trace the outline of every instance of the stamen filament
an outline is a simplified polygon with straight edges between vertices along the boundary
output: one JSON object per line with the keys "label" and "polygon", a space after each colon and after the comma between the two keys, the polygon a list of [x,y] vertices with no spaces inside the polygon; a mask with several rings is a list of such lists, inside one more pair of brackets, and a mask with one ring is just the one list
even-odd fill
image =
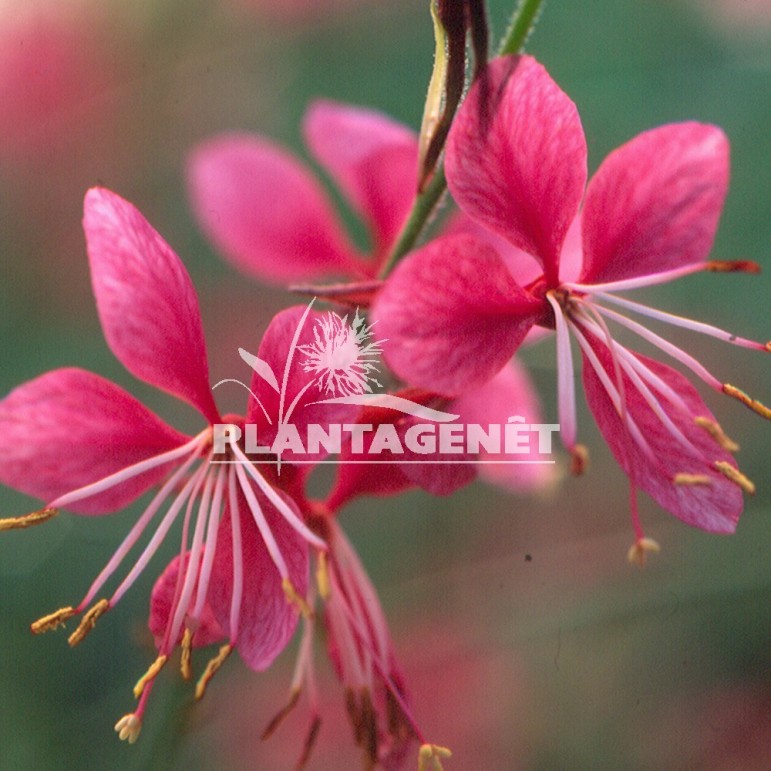
{"label": "stamen filament", "polygon": [[194,489],[198,487],[207,471],[206,467],[200,466],[188,481],[170,507],[159,526],[132,569],[113,594],[110,602],[113,606],[118,602],[144,569],[157,550],[167,534],[182,507],[191,495]]}
{"label": "stamen filament", "polygon": [[[183,622],[188,610],[198,574],[202,548],[204,531],[210,507],[214,482],[214,476],[207,472],[193,536],[193,541],[190,549],[185,577],[179,597],[176,602],[176,609],[170,629],[169,636],[169,643],[173,645],[178,638]],[[183,539],[183,552],[180,557],[179,565],[182,566],[186,539]],[[194,501],[194,496],[190,496],[190,502]]]}
{"label": "stamen filament", "polygon": [[230,638],[231,646],[235,646],[238,640],[241,607],[243,592],[243,563],[241,529],[240,510],[237,493],[235,474],[231,471],[228,475],[228,490],[230,509],[232,555],[232,564],[233,570],[231,604],[229,616]]}
{"label": "stamen filament", "polygon": [[196,454],[199,449],[207,442],[211,432],[210,427],[184,445],[127,467],[102,479],[61,496],[49,504],[50,507],[64,508],[73,503],[95,495],[111,488],[154,468],[171,462],[191,453]]}
{"label": "stamen filament", "polygon": [[681,363],[712,388],[718,391],[723,391],[723,384],[709,372],[693,357],[680,348],[638,323],[612,310],[596,305],[597,310],[603,315],[613,319],[618,323],[634,332],[647,341]]}
{"label": "stamen filament", "polygon": [[[603,366],[597,357],[594,351],[576,325],[573,328],[578,343],[601,382],[616,411],[620,417],[625,414],[619,394]],[[632,438],[653,463],[657,463],[655,456],[650,446],[632,417],[627,414],[624,423],[627,427]]]}
{"label": "stamen filament", "polygon": [[192,455],[164,484],[131,529],[123,542],[94,581],[77,608],[81,609],[90,603],[105,583],[120,565],[127,554],[134,546],[148,524],[163,504],[169,495],[196,460],[196,456]]}
{"label": "stamen filament", "polygon": [[49,506],[42,509],[35,511],[23,516],[0,519],[0,532],[8,530],[19,529],[23,529],[47,522],[59,513],[58,509]]}
{"label": "stamen filament", "polygon": [[552,292],[548,292],[545,297],[552,307],[554,314],[556,333],[557,366],[558,386],[558,403],[560,430],[560,436],[565,447],[570,451],[575,447],[577,439],[577,430],[574,369],[568,326],[560,306]]}
{"label": "stamen filament", "polygon": [[288,570],[283,556],[263,513],[254,491],[241,465],[236,465],[235,470],[242,491],[271,558],[283,581],[288,578]]}
{"label": "stamen filament", "polygon": [[734,335],[717,327],[656,309],[627,299],[603,292],[597,292],[595,296],[599,298],[636,312],[642,315],[683,328],[710,336],[741,347],[759,350],[766,350],[764,344]]}
{"label": "stamen filament", "polygon": [[202,562],[196,592],[196,598],[191,618],[198,620],[201,616],[205,602],[215,555],[224,494],[225,476],[222,468],[217,468],[215,490],[208,522]]}
{"label": "stamen filament", "polygon": [[236,468],[244,468],[257,484],[268,499],[293,528],[310,544],[319,549],[326,550],[327,546],[325,542],[313,533],[300,519],[270,484],[266,481],[239,447],[233,440],[230,445],[237,459],[241,461]]}
{"label": "stamen filament", "polygon": [[628,290],[668,283],[679,278],[701,272],[737,272],[760,273],[760,265],[751,261],[707,261],[657,273],[609,282],[592,284],[583,284],[575,282],[567,282],[560,284],[563,288],[584,293],[593,294],[599,292],[611,292]]}

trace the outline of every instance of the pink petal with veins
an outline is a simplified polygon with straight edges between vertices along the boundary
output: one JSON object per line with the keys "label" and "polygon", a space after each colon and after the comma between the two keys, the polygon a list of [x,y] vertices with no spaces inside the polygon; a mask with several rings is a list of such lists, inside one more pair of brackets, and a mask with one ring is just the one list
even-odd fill
{"label": "pink petal with veins", "polygon": [[375,253],[381,253],[394,242],[406,218],[415,195],[417,180],[417,137],[411,130],[378,112],[324,100],[313,102],[305,117],[304,133],[307,144],[320,163],[327,169],[356,208],[369,223],[375,236]]}
{"label": "pink petal with veins", "polygon": [[[628,377],[624,375],[624,386],[628,411],[652,449],[656,462],[652,461],[631,438],[592,367],[584,356],[583,377],[587,401],[602,434],[618,462],[636,485],[647,493],[663,508],[688,524],[710,532],[729,533],[734,532],[743,507],[742,494],[739,487],[714,468],[715,461],[726,462],[735,467],[734,458],[719,446],[706,431],[695,423],[695,418],[704,417],[715,422],[714,417],[691,384],[678,372],[667,366],[638,354],[632,354],[674,390],[684,400],[687,412],[669,402],[662,396],[659,401],[665,412],[695,448],[697,455],[690,453],[672,436]],[[595,342],[591,345],[615,385],[614,369],[607,348]],[[672,479],[677,472],[705,476],[707,484],[676,485]]]}
{"label": "pink petal with veins", "polygon": [[[151,595],[150,613],[148,621],[149,628],[155,639],[156,648],[160,649],[166,632],[170,614],[172,613],[178,580],[180,559],[178,555],[170,562],[154,584]],[[215,618],[211,609],[208,604],[204,604],[201,621],[194,630],[192,641],[193,647],[202,647],[224,641],[225,635]],[[190,553],[186,552],[184,557],[183,570],[187,569]],[[172,641],[172,646],[181,643],[184,629],[181,629],[177,641]]]}
{"label": "pink petal with veins", "polygon": [[727,139],[718,127],[690,122],[667,125],[642,133],[610,154],[599,168],[588,186],[583,215],[585,261],[581,282],[598,283],[654,274],[704,260],[711,249],[727,189],[729,173],[729,148]]}
{"label": "pink petal with veins", "polygon": [[465,213],[540,261],[548,280],[556,280],[560,251],[568,229],[578,211],[586,179],[586,143],[576,107],[554,82],[543,67],[529,56],[499,58],[490,62],[484,76],[478,79],[458,112],[448,139],[446,154],[446,170],[449,189],[460,207]]}
{"label": "pink petal with veins", "polygon": [[[448,404],[447,411],[460,413],[461,421],[467,425],[475,423],[485,427],[491,424],[506,425],[509,417],[523,417],[526,425],[540,424],[544,423],[539,399],[532,381],[526,370],[516,359],[512,359],[492,380]],[[532,451],[509,454],[493,454],[482,451],[477,458],[485,464],[476,466],[480,478],[506,489],[520,492],[536,490],[548,484],[554,477],[554,466],[549,463],[555,457],[549,453],[539,453],[537,435],[532,433],[526,436],[532,441],[525,443]],[[556,443],[557,434],[549,434]],[[497,461],[518,462],[496,464]]]}
{"label": "pink petal with veins", "polygon": [[321,186],[293,156],[277,146],[259,137],[245,134],[224,134],[206,141],[194,150],[188,161],[188,189],[193,209],[204,231],[218,249],[241,270],[273,283],[310,279],[329,273],[360,273],[358,257],[341,230],[338,220]]}
{"label": "pink petal with veins", "polygon": [[[0,402],[0,481],[25,493],[50,502],[66,493],[106,477],[131,465],[183,445],[189,439],[166,424],[134,398],[111,382],[83,370],[69,368],[52,371],[18,387]],[[167,464],[129,480],[73,506],[72,510],[86,514],[102,514],[122,508],[140,495],[167,473],[170,468]]]}
{"label": "pink petal with veins", "polygon": [[205,345],[197,296],[189,276],[180,259],[134,206],[107,189],[93,188],[86,195],[84,207],[84,224],[93,285],[98,311],[106,339],[113,352],[130,372],[139,378],[181,398],[198,408],[211,423],[220,422],[210,387]]}
{"label": "pink petal with veins", "polygon": [[[239,557],[243,566],[243,591],[236,642],[241,657],[251,669],[261,671],[267,668],[288,643],[297,624],[299,610],[288,602],[282,588],[280,575],[269,554],[241,491],[238,491],[242,546]],[[220,525],[208,599],[213,614],[226,636],[231,636],[230,619],[233,575],[233,552],[231,532],[231,511],[227,509]],[[290,579],[300,596],[306,595],[308,583],[308,548],[306,543],[275,511],[255,485],[255,491],[266,519],[286,562]],[[296,510],[292,500],[282,496],[290,507]]]}
{"label": "pink petal with veins", "polygon": [[498,372],[512,355],[532,325],[542,305],[517,285],[504,264],[489,244],[464,236],[453,236],[433,241],[409,256],[398,265],[375,300],[372,316],[376,321],[375,332],[384,341],[384,356],[390,367],[408,383],[448,396],[456,395],[482,384]]}

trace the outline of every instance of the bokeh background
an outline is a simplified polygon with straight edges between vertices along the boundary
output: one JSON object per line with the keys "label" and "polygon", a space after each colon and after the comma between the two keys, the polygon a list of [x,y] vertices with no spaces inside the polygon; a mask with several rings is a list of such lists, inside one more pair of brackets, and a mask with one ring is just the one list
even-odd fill
{"label": "bokeh background", "polygon": [[[477,485],[445,500],[419,494],[351,506],[341,518],[380,591],[422,727],[430,739],[455,750],[447,769],[760,769],[771,755],[770,428],[740,404],[705,394],[727,432],[741,442],[741,468],[759,484],[734,537],[710,536],[682,525],[642,496],[645,527],[663,548],[643,572],[629,567],[624,557],[631,541],[625,481],[582,409],[581,433],[592,454],[591,472],[534,498],[514,497]],[[428,0],[131,0],[0,1],[0,394],[51,368],[76,364],[116,380],[181,428],[196,428],[195,415],[125,374],[103,342],[92,300],[80,222],[83,193],[94,184],[104,184],[135,203],[183,257],[200,292],[215,380],[240,375],[237,346],[250,347],[276,310],[294,301],[285,291],[260,287],[224,265],[203,239],[188,209],[184,183],[185,156],[194,143],[221,129],[243,129],[267,134],[302,154],[298,124],[309,99],[321,96],[375,107],[417,127],[433,54]],[[131,686],[155,656],[146,624],[149,591],[166,558],[160,555],[118,608],[74,651],[60,632],[33,639],[29,621],[78,600],[137,516],[137,507],[108,518],[88,519],[65,515],[39,529],[4,534],[0,542],[0,768],[289,770],[299,753],[308,719],[300,710],[266,743],[259,732],[287,696],[294,645],[264,674],[250,673],[234,656],[198,705],[169,666],[155,690],[142,736],[133,748],[118,741],[111,727],[132,706]],[[764,0],[578,0],[549,4],[528,46],[578,104],[588,137],[591,170],[612,149],[642,130],[671,120],[696,119],[720,124],[732,140],[732,184],[714,253],[717,259],[753,259],[771,269],[771,144],[771,10]],[[659,306],[762,339],[770,337],[767,275],[699,276],[645,293]],[[675,333],[712,370],[768,402],[771,398],[768,360],[758,354]],[[325,722],[309,769],[334,771],[358,767],[337,684],[322,665]],[[524,355],[542,392],[548,418],[556,420],[552,342]],[[36,502],[2,488],[0,517],[35,509]],[[501,35],[512,2],[490,3],[495,40]]]}

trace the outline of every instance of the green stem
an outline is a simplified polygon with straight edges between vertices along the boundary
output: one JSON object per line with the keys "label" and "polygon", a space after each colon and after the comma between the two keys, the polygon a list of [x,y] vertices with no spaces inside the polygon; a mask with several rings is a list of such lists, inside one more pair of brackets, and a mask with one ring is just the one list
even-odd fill
{"label": "green stem", "polygon": [[522,0],[513,16],[508,30],[500,45],[498,55],[516,54],[521,51],[534,27],[541,10],[542,0]]}
{"label": "green stem", "polygon": [[[446,189],[446,182],[443,160],[439,160],[433,176],[427,187],[417,195],[408,218],[394,246],[379,273],[379,278],[384,279],[401,259],[413,248],[439,202]],[[507,33],[502,42],[497,55],[513,54],[521,51],[537,20],[543,0],[521,0],[513,16]]]}
{"label": "green stem", "polygon": [[403,228],[395,245],[380,271],[380,277],[385,278],[399,260],[411,250],[446,189],[446,182],[443,161],[439,161],[431,180],[422,193],[417,194],[408,219]]}

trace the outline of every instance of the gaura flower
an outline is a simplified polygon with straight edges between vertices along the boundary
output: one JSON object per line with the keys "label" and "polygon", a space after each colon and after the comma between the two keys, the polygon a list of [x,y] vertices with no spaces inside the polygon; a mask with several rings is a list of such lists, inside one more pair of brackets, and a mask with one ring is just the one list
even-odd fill
{"label": "gaura flower", "polygon": [[[576,107],[534,59],[524,56],[495,59],[462,104],[448,139],[445,162],[448,185],[461,210],[491,237],[463,234],[436,239],[406,258],[387,281],[372,309],[379,333],[391,341],[384,357],[397,374],[414,385],[449,395],[464,393],[488,380],[505,364],[534,325],[556,330],[559,416],[562,439],[579,469],[585,460],[585,449],[577,443],[571,333],[582,352],[585,395],[603,436],[630,480],[633,521],[637,540],[629,556],[639,561],[655,545],[643,536],[636,509],[636,489],[641,488],[684,522],[712,532],[733,532],[742,508],[742,490],[752,493],[753,485],[738,469],[731,453],[737,449],[685,377],[670,367],[628,349],[612,338],[609,321],[631,331],[679,362],[714,389],[734,397],[768,419],[770,411],[732,385],[722,383],[689,354],[622,312],[627,311],[702,333],[755,350],[768,350],[770,346],[734,336],[715,327],[656,310],[617,295],[624,290],[659,284],[701,271],[758,271],[755,264],[705,261],[714,237],[728,182],[728,142],[719,128],[691,122],[663,126],[641,134],[609,155],[586,188],[586,144]],[[506,260],[493,244],[496,239],[507,241]]]}
{"label": "gaura flower", "polygon": [[[299,610],[307,612],[308,548],[325,550],[325,543],[306,526],[290,494],[303,475],[292,467],[250,462],[236,437],[243,422],[253,423],[269,442],[289,404],[302,394],[295,405],[297,421],[309,419],[302,407],[322,394],[300,367],[287,367],[283,392],[255,373],[245,416],[221,416],[213,400],[197,296],[179,257],[131,204],[105,189],[91,189],[86,196],[84,223],[94,291],[101,323],[110,349],[133,375],[196,407],[207,425],[193,438],[176,431],[118,386],[90,372],[69,368],[52,371],[18,387],[0,402],[0,482],[47,501],[44,508],[26,517],[0,520],[0,531],[44,521],[64,508],[86,515],[102,515],[121,509],[155,485],[160,485],[125,539],[77,605],[65,607],[31,624],[35,634],[53,629],[82,614],[79,625],[69,637],[70,645],[78,645],[103,614],[116,605],[148,564],[177,518],[183,518],[180,552],[155,586],[150,621],[159,656],[135,687],[138,707],[115,726],[122,739],[136,740],[155,677],[178,645],[182,645],[182,675],[191,677],[190,649],[224,639],[224,644],[205,669],[196,688],[200,698],[210,678],[235,647],[250,669],[264,670],[292,637]],[[310,309],[294,308],[280,313],[270,324],[259,348],[260,366],[281,369],[292,347],[303,341],[303,323]],[[147,544],[115,589],[105,598],[96,600],[143,536]],[[224,446],[216,447],[214,425],[224,424]]]}
{"label": "gaura flower", "polygon": [[[263,733],[263,739],[270,737],[304,696],[310,715],[309,730],[296,768],[304,768],[322,727],[323,718],[314,657],[314,641],[320,614],[326,634],[327,651],[335,672],[343,687],[346,711],[352,728],[355,743],[362,750],[362,768],[369,771],[377,766],[394,770],[401,768],[415,742],[420,743],[419,768],[441,768],[441,759],[450,756],[449,750],[426,740],[412,712],[403,674],[396,657],[387,621],[376,591],[354,548],[337,522],[337,515],[345,500],[335,492],[340,486],[339,482],[324,501],[297,498],[309,527],[327,544],[327,550],[316,552],[315,583],[309,591],[310,601],[318,606],[319,613],[307,614],[303,620],[303,632],[287,704],[272,719]],[[350,455],[343,454],[338,470],[338,479],[345,475]]]}
{"label": "gaura flower", "polygon": [[310,106],[303,124],[304,139],[313,156],[334,180],[354,210],[365,220],[370,236],[370,255],[363,255],[349,240],[322,187],[302,164],[282,148],[261,137],[244,134],[224,134],[208,140],[194,150],[188,164],[188,187],[193,209],[203,229],[218,250],[238,268],[261,279],[280,284],[334,275],[359,282],[373,279],[403,225],[414,197],[417,169],[417,138],[411,130],[374,111],[318,100]]}

